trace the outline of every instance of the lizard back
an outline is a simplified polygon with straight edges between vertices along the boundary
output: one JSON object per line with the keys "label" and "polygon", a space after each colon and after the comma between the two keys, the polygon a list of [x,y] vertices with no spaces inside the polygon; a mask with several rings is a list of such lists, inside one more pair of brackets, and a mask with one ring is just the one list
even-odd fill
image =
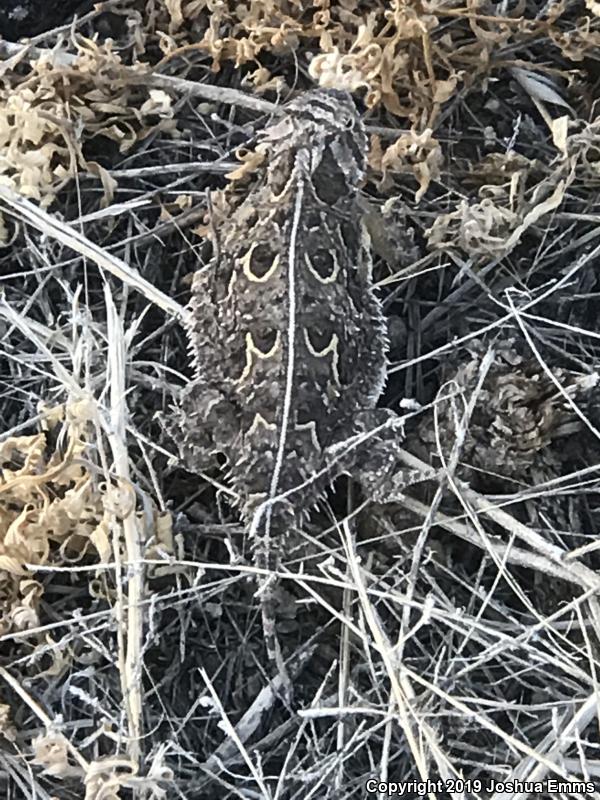
{"label": "lizard back", "polygon": [[[314,90],[287,104],[283,118],[264,130],[258,147],[265,155],[264,167],[254,188],[224,217],[216,220],[217,238],[211,263],[194,275],[188,332],[197,376],[186,392],[183,404],[188,460],[196,461],[207,452],[223,454],[230,483],[238,496],[247,523],[260,503],[300,485],[322,468],[324,448],[352,434],[356,413],[374,406],[384,386],[387,344],[380,305],[373,291],[369,245],[357,201],[365,172],[367,144],[363,125],[349,94],[333,90]],[[301,508],[302,493],[291,502]]]}

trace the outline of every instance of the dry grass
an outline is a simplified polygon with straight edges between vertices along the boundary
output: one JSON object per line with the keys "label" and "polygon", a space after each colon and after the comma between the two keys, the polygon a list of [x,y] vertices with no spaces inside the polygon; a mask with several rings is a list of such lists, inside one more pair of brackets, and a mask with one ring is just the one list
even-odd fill
{"label": "dry grass", "polygon": [[[598,112],[600,6],[597,2],[503,3],[302,3],[108,0],[76,24],[24,43],[0,42],[0,297],[2,431],[0,440],[0,786],[8,799],[123,800],[130,798],[355,798],[388,796],[366,790],[366,781],[473,781],[429,792],[430,798],[506,798],[489,781],[539,781],[541,788],[516,787],[510,797],[600,797],[598,682],[600,623],[598,556],[600,433],[598,382],[600,118]],[[221,191],[246,192],[258,163],[253,139],[291,91],[314,84],[351,86],[361,100],[370,136],[370,176],[365,188],[378,282],[390,321],[392,360],[384,403],[407,416],[398,494],[373,501],[343,481],[291,541],[282,567],[281,638],[296,690],[293,707],[282,704],[265,655],[248,544],[218,473],[196,476],[181,471],[159,421],[190,373],[182,327],[190,273],[207,260],[207,207],[218,208]],[[596,781],[596,791],[548,788],[549,781]],[[406,487],[401,470],[428,478]]]}

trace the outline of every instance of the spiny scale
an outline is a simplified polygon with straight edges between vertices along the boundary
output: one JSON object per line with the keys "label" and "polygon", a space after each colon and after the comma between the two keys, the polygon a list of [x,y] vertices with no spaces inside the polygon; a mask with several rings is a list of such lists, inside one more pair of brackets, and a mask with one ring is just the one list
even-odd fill
{"label": "spiny scale", "polygon": [[[260,145],[266,152],[265,167],[254,186],[241,201],[232,197],[229,212],[213,221],[219,239],[212,264],[194,275],[188,334],[198,374],[182,394],[180,423],[186,434],[181,448],[189,469],[200,470],[218,453],[225,456],[232,487],[238,495],[245,524],[254,532],[253,549],[256,566],[270,571],[277,566],[286,531],[301,516],[294,511],[312,504],[334,476],[325,470],[327,448],[354,435],[358,415],[373,408],[384,385],[387,345],[380,305],[372,288],[369,244],[356,199],[365,174],[367,144],[364,128],[349,94],[332,90],[314,90],[289,103],[282,118],[263,132]],[[272,588],[262,586],[263,621],[270,655],[277,650],[274,622],[275,598]],[[273,499],[308,481],[308,485],[279,502]],[[323,478],[310,481],[319,472]]]}

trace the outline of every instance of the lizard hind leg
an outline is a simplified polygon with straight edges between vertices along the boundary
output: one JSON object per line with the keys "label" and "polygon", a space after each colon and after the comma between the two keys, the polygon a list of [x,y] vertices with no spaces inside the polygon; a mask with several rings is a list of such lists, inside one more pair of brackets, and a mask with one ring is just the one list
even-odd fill
{"label": "lizard hind leg", "polygon": [[357,414],[353,420],[350,435],[347,428],[339,431],[335,437],[335,441],[326,449],[325,457],[332,474],[346,474],[370,485],[382,480],[392,471],[397,459],[398,449],[403,437],[402,420],[389,409],[368,409]]}

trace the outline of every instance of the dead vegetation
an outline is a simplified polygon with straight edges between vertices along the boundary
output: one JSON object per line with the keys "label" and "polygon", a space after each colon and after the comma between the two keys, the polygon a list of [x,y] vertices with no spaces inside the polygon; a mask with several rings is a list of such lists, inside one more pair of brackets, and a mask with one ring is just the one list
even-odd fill
{"label": "dead vegetation", "polygon": [[[0,438],[0,784],[6,798],[121,800],[128,798],[366,798],[366,780],[595,780],[597,791],[515,791],[511,796],[600,797],[597,679],[600,627],[598,555],[600,434],[598,383],[600,116],[600,5],[592,0],[543,2],[299,2],[179,0],[108,0],[74,23],[22,43],[0,41],[0,298],[2,430]],[[179,469],[158,421],[191,371],[180,325],[190,274],[207,259],[208,209],[218,209],[220,190],[244,192],[261,158],[253,138],[290,93],[318,83],[355,90],[370,133],[369,218],[379,286],[390,321],[392,365],[384,404],[407,416],[403,469],[429,478],[409,487],[403,500],[376,504],[343,482],[291,541],[282,571],[287,592],[280,611],[282,637],[296,689],[293,708],[284,707],[271,685],[244,534],[218,475],[192,476]],[[501,793],[471,787],[434,796],[500,798]]]}

